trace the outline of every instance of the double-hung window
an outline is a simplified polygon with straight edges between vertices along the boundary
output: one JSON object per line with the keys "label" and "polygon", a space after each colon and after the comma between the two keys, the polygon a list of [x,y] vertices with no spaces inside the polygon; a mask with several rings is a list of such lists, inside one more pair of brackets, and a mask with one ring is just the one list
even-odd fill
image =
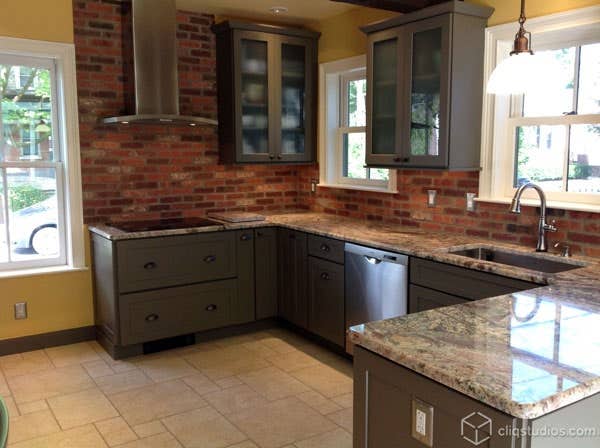
{"label": "double-hung window", "polygon": [[83,266],[83,231],[81,219],[81,203],[74,63],[74,54],[72,45],[7,38],[0,38],[0,272],[61,266],[79,267]]}
{"label": "double-hung window", "polygon": [[[484,166],[480,196],[491,199],[506,199],[512,196],[517,187],[527,182],[535,182],[543,188],[554,205],[562,207],[600,211],[600,7],[593,8],[534,19],[527,22],[533,36],[536,55],[543,70],[536,89],[523,95],[486,97],[482,161]],[[492,57],[507,57],[510,43],[505,25],[488,29],[488,69],[492,68]]]}
{"label": "double-hung window", "polygon": [[321,95],[321,113],[319,155],[321,186],[380,191],[395,191],[395,172],[387,169],[377,168],[369,168],[365,166],[366,146],[366,103],[367,85],[365,61],[364,55],[321,65],[320,89]]}

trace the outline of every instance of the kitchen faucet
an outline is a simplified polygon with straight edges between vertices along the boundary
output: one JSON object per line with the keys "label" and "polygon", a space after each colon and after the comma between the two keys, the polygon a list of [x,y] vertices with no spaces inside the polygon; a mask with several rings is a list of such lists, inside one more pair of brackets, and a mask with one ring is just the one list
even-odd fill
{"label": "kitchen faucet", "polygon": [[521,214],[521,197],[524,191],[530,188],[535,190],[539,195],[541,204],[540,207],[540,215],[538,229],[538,240],[536,250],[538,252],[548,252],[546,231],[555,232],[558,230],[554,225],[555,221],[550,224],[546,224],[546,196],[542,188],[538,185],[532,182],[528,182],[520,186],[515,193],[511,204],[510,213]]}

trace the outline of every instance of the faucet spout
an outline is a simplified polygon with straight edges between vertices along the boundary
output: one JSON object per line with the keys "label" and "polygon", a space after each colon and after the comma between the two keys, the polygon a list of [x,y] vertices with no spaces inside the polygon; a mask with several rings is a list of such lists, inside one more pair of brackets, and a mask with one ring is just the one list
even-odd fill
{"label": "faucet spout", "polygon": [[536,251],[541,252],[547,252],[548,249],[547,244],[547,237],[546,233],[549,231],[556,232],[556,227],[552,224],[546,223],[546,211],[547,207],[546,196],[542,188],[538,185],[529,181],[528,183],[521,185],[516,191],[511,203],[509,211],[512,213],[519,214],[521,213],[521,197],[525,190],[532,189],[538,193],[540,200],[540,215],[538,229],[538,239]]}

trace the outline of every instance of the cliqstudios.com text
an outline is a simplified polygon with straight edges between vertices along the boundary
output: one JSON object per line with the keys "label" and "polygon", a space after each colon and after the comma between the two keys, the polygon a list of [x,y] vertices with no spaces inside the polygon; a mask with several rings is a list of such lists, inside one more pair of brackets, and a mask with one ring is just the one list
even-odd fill
{"label": "cliqstudios.com text", "polygon": [[498,428],[498,435],[502,437],[534,437],[557,438],[593,438],[600,437],[600,432],[598,428],[594,427],[556,427],[550,426],[530,427],[518,428],[507,426],[505,427]]}

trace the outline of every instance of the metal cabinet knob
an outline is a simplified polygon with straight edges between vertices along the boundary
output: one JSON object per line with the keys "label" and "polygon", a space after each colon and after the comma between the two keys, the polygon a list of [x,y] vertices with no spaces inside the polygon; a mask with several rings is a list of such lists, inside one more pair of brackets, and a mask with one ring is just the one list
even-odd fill
{"label": "metal cabinet knob", "polygon": [[209,263],[215,262],[217,258],[217,257],[213,255],[209,255],[204,258],[204,262]]}
{"label": "metal cabinet knob", "polygon": [[321,279],[325,280],[329,280],[329,278],[330,278],[328,273],[327,272],[323,272],[323,274],[322,272],[320,276],[321,278]]}
{"label": "metal cabinet knob", "polygon": [[145,320],[148,322],[152,322],[158,320],[160,315],[153,313],[146,316]]}
{"label": "metal cabinet knob", "polygon": [[407,157],[396,157],[392,160],[395,162],[400,163],[406,163],[410,161],[411,160]]}
{"label": "metal cabinet knob", "polygon": [[156,268],[157,266],[158,265],[154,262],[148,262],[142,267],[147,270],[152,270]]}
{"label": "metal cabinet knob", "polygon": [[269,159],[274,159],[275,157],[275,155],[273,154],[269,154]]}
{"label": "metal cabinet knob", "polygon": [[212,304],[208,305],[205,309],[205,310],[210,312],[215,311],[216,311],[218,307],[214,304]]}
{"label": "metal cabinet knob", "polygon": [[248,234],[242,234],[240,238],[242,242],[243,241],[246,241],[251,240],[251,236]]}
{"label": "metal cabinet knob", "polygon": [[330,250],[330,247],[326,244],[323,243],[322,245],[321,243],[320,250],[327,252],[331,251]]}
{"label": "metal cabinet knob", "polygon": [[283,157],[281,154],[278,154],[277,157],[277,159],[281,160]]}

